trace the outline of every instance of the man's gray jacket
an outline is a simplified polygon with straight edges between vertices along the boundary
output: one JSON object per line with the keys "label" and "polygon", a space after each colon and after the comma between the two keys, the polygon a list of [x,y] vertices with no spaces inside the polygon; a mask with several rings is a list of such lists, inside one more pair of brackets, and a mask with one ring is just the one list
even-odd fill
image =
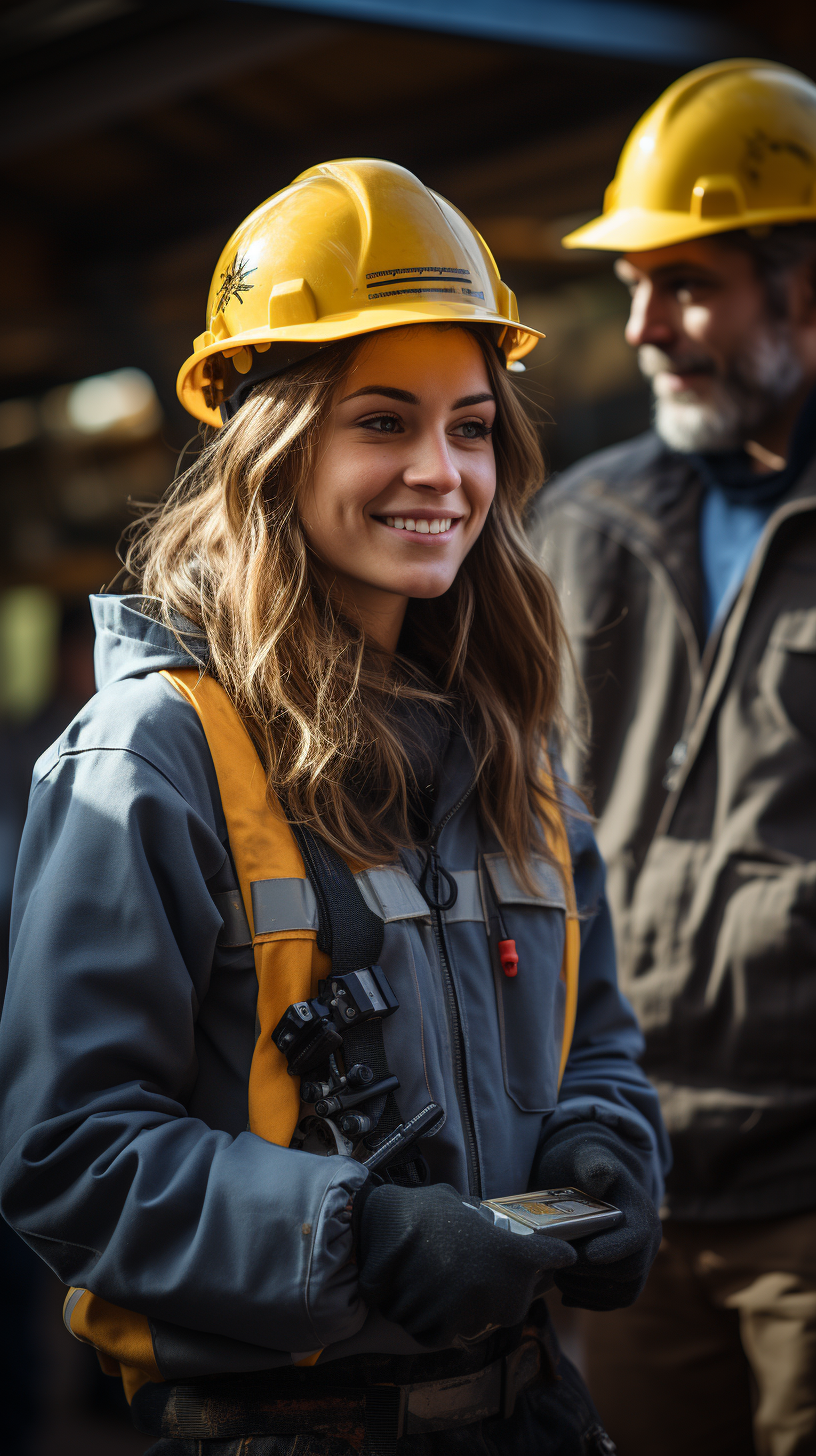
{"label": "man's gray jacket", "polygon": [[591,727],[587,749],[569,745],[565,756],[572,779],[588,787],[599,819],[599,844],[608,864],[608,891],[616,932],[621,986],[635,1007],[646,1037],[645,1068],[657,1084],[675,1155],[667,1202],[672,1215],[688,1219],[768,1217],[816,1206],[816,461],[770,517],[730,613],[706,641],[697,525],[703,485],[690,459],[671,452],[652,433],[587,459],[539,496],[532,525],[534,541],[561,594],[569,634],[589,700]]}

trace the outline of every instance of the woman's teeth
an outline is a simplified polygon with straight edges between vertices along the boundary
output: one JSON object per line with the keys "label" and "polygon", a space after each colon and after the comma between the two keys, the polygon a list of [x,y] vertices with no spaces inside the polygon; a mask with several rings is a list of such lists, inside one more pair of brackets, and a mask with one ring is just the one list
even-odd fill
{"label": "woman's teeth", "polygon": [[437,534],[450,530],[453,518],[435,518],[431,520],[387,516],[386,524],[397,529],[403,529],[421,534]]}

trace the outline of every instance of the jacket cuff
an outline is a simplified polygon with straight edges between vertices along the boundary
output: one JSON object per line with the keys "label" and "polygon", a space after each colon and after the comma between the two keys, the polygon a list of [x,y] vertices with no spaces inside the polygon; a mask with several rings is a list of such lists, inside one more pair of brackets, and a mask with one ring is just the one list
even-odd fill
{"label": "jacket cuff", "polygon": [[350,1159],[337,1157],[329,1160],[338,1165],[336,1175],[325,1189],[317,1219],[312,1229],[303,1228],[304,1236],[311,1239],[306,1292],[309,1320],[314,1333],[316,1349],[348,1338],[356,1332],[365,1320],[367,1311],[360,1297],[357,1268],[353,1260],[352,1212],[356,1196],[368,1179],[368,1171]]}

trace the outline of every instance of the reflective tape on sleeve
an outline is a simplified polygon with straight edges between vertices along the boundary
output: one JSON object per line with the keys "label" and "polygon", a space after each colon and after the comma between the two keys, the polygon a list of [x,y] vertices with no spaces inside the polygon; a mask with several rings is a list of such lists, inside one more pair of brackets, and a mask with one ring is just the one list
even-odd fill
{"label": "reflective tape on sleeve", "polygon": [[279,878],[252,882],[251,891],[255,935],[292,930],[318,930],[317,904],[311,884],[306,879]]}

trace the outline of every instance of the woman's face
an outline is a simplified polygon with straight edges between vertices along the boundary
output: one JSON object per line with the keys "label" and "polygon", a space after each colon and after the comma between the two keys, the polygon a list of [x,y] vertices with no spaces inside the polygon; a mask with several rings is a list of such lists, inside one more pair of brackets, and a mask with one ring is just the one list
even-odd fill
{"label": "woman's face", "polygon": [[478,341],[460,328],[441,330],[428,325],[380,331],[367,340],[335,397],[313,477],[300,507],[305,536],[321,562],[330,570],[335,589],[382,645],[394,648],[409,597],[437,598],[451,586],[463,561],[481,533],[497,486],[491,433],[497,405]]}

